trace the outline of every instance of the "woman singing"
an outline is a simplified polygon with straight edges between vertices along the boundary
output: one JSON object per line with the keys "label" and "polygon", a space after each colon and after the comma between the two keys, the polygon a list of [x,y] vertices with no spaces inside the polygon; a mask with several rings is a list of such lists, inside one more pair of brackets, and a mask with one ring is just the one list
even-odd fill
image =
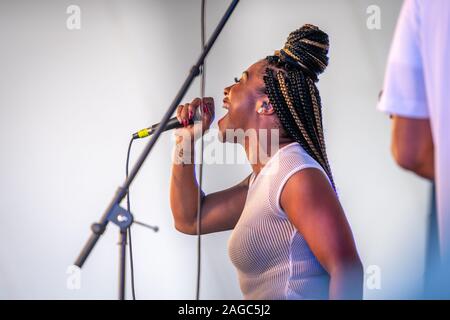
{"label": "woman singing", "polygon": [[[250,66],[234,84],[224,89],[224,106],[229,112],[218,122],[220,141],[242,144],[251,163],[252,172],[244,181],[228,189],[206,195],[201,190],[201,234],[233,229],[228,245],[229,256],[237,270],[241,289],[245,299],[362,299],[363,270],[349,225],[335,191],[335,186],[326,152],[322,123],[321,99],[315,83],[328,64],[328,35],[313,25],[306,25],[290,34],[284,48]],[[185,125],[176,142],[170,187],[170,202],[176,229],[187,234],[197,234],[197,207],[198,187],[194,171],[193,156],[195,138],[194,125],[189,125],[188,120],[199,106],[203,107],[201,135],[209,128],[214,118],[214,101],[210,98],[196,99],[177,108],[177,119]],[[278,130],[279,135],[275,142],[269,133],[264,140],[256,134],[257,143],[250,143],[249,138],[239,139],[229,134],[239,129],[245,131]],[[262,151],[268,154],[268,162],[254,156]]]}

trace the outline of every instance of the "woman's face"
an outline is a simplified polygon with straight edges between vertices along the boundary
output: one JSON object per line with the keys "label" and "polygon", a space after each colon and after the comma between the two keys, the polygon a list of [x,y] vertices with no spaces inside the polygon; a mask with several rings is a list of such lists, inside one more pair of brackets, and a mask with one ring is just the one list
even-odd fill
{"label": "woman's face", "polygon": [[234,142],[225,136],[226,130],[231,130],[242,129],[244,132],[250,128],[257,129],[257,115],[256,111],[262,100],[267,99],[263,93],[264,83],[263,77],[267,63],[264,59],[252,65],[243,73],[236,83],[224,89],[223,107],[227,109],[227,113],[218,121],[219,134],[221,141],[225,141]]}

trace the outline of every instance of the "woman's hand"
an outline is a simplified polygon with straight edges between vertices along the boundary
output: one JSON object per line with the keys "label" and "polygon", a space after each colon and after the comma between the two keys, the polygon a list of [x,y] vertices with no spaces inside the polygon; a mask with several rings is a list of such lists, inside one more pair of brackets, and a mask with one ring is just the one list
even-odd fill
{"label": "woman's hand", "polygon": [[[200,98],[195,98],[191,103],[187,103],[183,105],[179,105],[176,111],[176,116],[179,122],[184,125],[184,128],[178,129],[176,133],[177,137],[188,137],[192,143],[199,138],[209,129],[211,124],[214,119],[215,112],[214,99],[211,97],[204,97],[203,100]],[[197,121],[190,125],[188,124],[190,119],[193,119],[194,115],[197,111],[197,108],[200,108],[202,121]]]}

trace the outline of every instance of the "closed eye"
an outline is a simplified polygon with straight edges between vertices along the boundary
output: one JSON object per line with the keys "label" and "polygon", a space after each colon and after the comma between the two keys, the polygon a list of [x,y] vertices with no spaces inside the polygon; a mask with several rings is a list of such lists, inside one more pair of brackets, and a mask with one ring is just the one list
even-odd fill
{"label": "closed eye", "polygon": [[235,83],[239,83],[243,78],[248,79],[248,71],[244,71],[242,74],[241,78],[239,80],[236,76],[234,79]]}

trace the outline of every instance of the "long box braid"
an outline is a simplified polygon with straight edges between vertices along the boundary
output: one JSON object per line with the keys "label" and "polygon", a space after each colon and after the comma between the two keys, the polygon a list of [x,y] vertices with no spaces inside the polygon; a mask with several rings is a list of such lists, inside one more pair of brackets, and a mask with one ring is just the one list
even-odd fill
{"label": "long box braid", "polygon": [[322,107],[319,92],[315,84],[318,80],[318,74],[322,73],[328,64],[328,55],[329,44],[328,35],[315,26],[308,24],[295,31],[291,32],[283,49],[276,51],[274,56],[267,56],[268,66],[264,74],[265,91],[285,131],[304,148],[306,152],[320,164],[331,181],[334,190],[336,190],[326,151],[322,120]]}

